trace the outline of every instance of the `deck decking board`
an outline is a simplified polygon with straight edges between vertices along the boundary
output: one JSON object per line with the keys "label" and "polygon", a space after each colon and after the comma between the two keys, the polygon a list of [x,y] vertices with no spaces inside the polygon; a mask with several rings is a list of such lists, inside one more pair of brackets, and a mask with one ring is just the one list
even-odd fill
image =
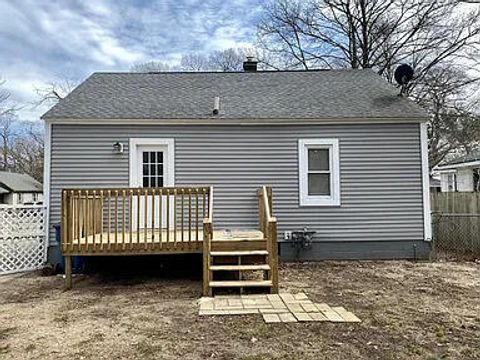
{"label": "deck decking board", "polygon": [[[72,242],[67,244],[63,254],[70,255],[79,255],[86,256],[93,255],[140,255],[170,253],[201,253],[203,248],[203,230],[198,230],[198,239],[196,239],[196,234],[192,237],[192,241],[189,241],[189,236],[180,230],[164,230],[139,229],[140,231],[133,231],[126,237],[127,241],[122,241],[122,235],[116,243],[114,239],[119,237],[117,232],[109,232],[97,233],[87,236],[89,237],[74,238]],[[257,243],[263,240],[264,237],[262,232],[257,230],[236,230],[229,232],[229,236],[227,237],[224,230],[217,230],[213,232],[213,243],[243,242],[247,243],[250,241]]]}

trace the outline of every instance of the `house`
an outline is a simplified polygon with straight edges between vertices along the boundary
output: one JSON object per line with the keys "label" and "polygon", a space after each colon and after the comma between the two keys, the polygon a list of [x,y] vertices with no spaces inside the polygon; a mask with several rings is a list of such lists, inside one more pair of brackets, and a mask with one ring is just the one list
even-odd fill
{"label": "house", "polygon": [[440,175],[441,185],[441,192],[480,192],[480,149],[467,155],[459,157],[444,163],[442,165],[434,167],[434,171]]}
{"label": "house", "polygon": [[0,171],[0,204],[15,205],[39,204],[43,202],[43,188],[42,184],[30,176],[26,174],[15,173],[13,172]]}
{"label": "house", "polygon": [[[227,253],[234,239],[267,240],[267,257],[274,257],[277,238],[280,257],[284,259],[380,259],[427,257],[430,246],[429,174],[427,160],[426,113],[371,70],[289,71],[256,71],[256,62],[248,61],[244,72],[94,73],[68,96],[43,115],[46,125],[45,188],[48,200],[51,245],[55,246],[51,225],[62,221],[63,252],[69,255],[90,254],[107,254],[107,245],[126,254],[152,253],[192,251],[203,252],[205,267],[215,263],[206,251],[218,256]],[[294,241],[291,233],[305,228],[315,232],[311,241]],[[205,243],[209,236],[214,240],[233,240]],[[117,242],[124,244],[120,251],[116,246]],[[206,268],[203,277],[212,275]]]}

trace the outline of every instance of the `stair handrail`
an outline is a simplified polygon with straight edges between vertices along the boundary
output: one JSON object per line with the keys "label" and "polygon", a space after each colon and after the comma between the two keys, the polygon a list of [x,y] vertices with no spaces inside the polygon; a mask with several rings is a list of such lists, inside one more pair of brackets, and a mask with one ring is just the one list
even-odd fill
{"label": "stair handrail", "polygon": [[276,218],[272,216],[272,202],[271,204],[272,196],[272,191],[271,187],[269,187],[263,186],[262,189],[264,206],[265,210],[266,220],[268,222],[276,221]]}
{"label": "stair handrail", "polygon": [[206,296],[211,295],[211,289],[209,285],[211,280],[210,261],[211,243],[213,236],[213,188],[211,185],[209,188],[208,201],[208,212],[207,216],[203,220],[203,295]]}
{"label": "stair handrail", "polygon": [[264,186],[258,191],[259,199],[259,224],[260,230],[264,233],[264,237],[266,238],[270,269],[271,269],[272,291],[274,293],[278,293],[278,255],[277,232],[277,220],[272,213],[273,208],[272,204],[273,196],[271,187]]}

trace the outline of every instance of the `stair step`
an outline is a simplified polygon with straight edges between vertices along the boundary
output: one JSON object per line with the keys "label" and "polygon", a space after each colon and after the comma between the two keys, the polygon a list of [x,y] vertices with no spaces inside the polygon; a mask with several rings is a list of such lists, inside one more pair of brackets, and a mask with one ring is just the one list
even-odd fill
{"label": "stair step", "polygon": [[242,251],[211,251],[210,254],[212,256],[238,256],[257,255],[268,255],[268,251],[266,250],[244,250]]}
{"label": "stair step", "polygon": [[254,270],[270,270],[270,266],[266,264],[261,264],[257,265],[213,265],[209,268],[213,271],[233,271]]}
{"label": "stair step", "polygon": [[213,288],[216,287],[271,287],[272,285],[272,281],[268,280],[247,280],[241,281],[235,280],[237,281],[210,281],[209,286]]}

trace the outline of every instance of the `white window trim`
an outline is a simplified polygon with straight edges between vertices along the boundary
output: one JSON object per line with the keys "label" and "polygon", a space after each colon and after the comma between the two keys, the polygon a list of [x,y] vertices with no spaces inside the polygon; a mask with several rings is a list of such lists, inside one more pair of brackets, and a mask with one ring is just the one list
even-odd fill
{"label": "white window trim", "polygon": [[[340,169],[339,146],[339,139],[299,139],[298,146],[299,170],[299,196],[300,206],[341,206],[340,196]],[[308,149],[313,149],[329,149],[330,173],[331,173],[330,180],[331,196],[316,196],[308,195]]]}
{"label": "white window trim", "polygon": [[129,145],[129,187],[137,187],[141,186],[137,183],[138,175],[137,173],[138,169],[137,148],[140,146],[166,146],[167,150],[167,175],[164,179],[164,186],[175,186],[175,171],[174,164],[175,160],[174,147],[174,138],[130,138]]}

